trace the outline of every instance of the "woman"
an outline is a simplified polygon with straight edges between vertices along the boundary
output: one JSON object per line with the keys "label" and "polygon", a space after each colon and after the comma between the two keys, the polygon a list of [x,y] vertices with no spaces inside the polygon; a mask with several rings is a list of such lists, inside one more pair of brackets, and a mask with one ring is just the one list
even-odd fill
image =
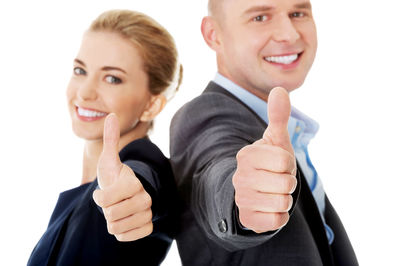
{"label": "woman", "polygon": [[84,36],[77,56],[74,62],[73,73],[67,91],[67,99],[74,133],[85,140],[83,159],[82,184],[78,187],[61,193],[49,223],[47,230],[31,254],[28,265],[159,265],[164,258],[171,244],[174,231],[176,209],[175,186],[169,163],[158,148],[148,139],[147,134],[151,128],[153,119],[164,107],[168,93],[177,89],[181,81],[182,67],[177,62],[177,52],[173,39],[165,29],[146,15],[137,12],[122,10],[104,12],[92,24]]}

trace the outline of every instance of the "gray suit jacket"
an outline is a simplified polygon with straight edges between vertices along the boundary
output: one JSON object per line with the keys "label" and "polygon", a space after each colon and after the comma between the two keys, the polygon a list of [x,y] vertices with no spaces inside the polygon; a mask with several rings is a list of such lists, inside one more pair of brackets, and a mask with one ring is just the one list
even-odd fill
{"label": "gray suit jacket", "polygon": [[279,231],[257,234],[252,231],[243,230],[239,224],[236,206],[234,200],[234,189],[232,183],[232,177],[236,169],[236,154],[243,147],[261,138],[267,125],[263,120],[237,98],[211,81],[204,93],[185,105],[175,115],[171,124],[171,163],[183,204],[180,222],[180,231],[177,237],[178,248],[184,265],[331,265],[358,265],[355,255],[345,231],[334,209],[326,197],[326,220],[335,232],[334,244],[329,245],[317,206],[300,169],[297,175],[299,185],[293,195],[294,202],[289,223]]}

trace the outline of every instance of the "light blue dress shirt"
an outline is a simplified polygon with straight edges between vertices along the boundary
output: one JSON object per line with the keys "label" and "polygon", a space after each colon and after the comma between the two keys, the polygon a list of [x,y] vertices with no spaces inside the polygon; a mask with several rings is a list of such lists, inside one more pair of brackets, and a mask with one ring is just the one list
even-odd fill
{"label": "light blue dress shirt", "polygon": [[[319,128],[319,124],[292,106],[288,124],[288,131],[297,161],[301,168],[313,195],[324,223],[328,239],[330,244],[333,242],[334,234],[332,230],[325,222],[324,216],[325,206],[325,194],[322,183],[310,159],[308,152],[308,145],[310,141],[316,134]],[[261,118],[268,124],[267,103],[260,98],[239,86],[230,80],[218,73],[217,73],[213,81],[231,93],[238,98],[255,112]]]}

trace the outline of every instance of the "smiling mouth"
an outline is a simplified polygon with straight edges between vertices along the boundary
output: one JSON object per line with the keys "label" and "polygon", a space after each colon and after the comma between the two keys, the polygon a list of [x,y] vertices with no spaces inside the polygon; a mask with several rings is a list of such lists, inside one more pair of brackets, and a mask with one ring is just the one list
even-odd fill
{"label": "smiling mouth", "polygon": [[301,53],[297,53],[299,54],[294,54],[282,56],[270,56],[263,58],[268,62],[278,64],[289,65],[298,60],[301,55]]}
{"label": "smiling mouth", "polygon": [[77,112],[77,113],[80,117],[89,118],[99,118],[104,117],[108,114],[106,113],[93,110],[86,109],[78,106],[76,106]]}

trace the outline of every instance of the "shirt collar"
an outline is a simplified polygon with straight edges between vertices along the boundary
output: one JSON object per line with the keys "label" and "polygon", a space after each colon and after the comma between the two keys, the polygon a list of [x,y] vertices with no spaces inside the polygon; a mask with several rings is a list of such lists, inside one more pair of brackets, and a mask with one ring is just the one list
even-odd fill
{"label": "shirt collar", "polygon": [[[238,98],[250,108],[261,118],[268,124],[267,105],[265,101],[246,90],[233,82],[219,73],[216,73],[215,77],[213,81],[220,86]],[[309,136],[309,139],[313,138],[317,132],[319,128],[319,124],[314,120],[304,114],[294,107],[292,105],[291,113],[288,124],[288,130],[292,140],[293,136],[297,133],[303,132]]]}
{"label": "shirt collar", "polygon": [[267,105],[265,101],[246,90],[241,87],[230,80],[219,73],[217,73],[213,81],[226,90],[238,98],[249,107],[261,118],[268,124]]}

